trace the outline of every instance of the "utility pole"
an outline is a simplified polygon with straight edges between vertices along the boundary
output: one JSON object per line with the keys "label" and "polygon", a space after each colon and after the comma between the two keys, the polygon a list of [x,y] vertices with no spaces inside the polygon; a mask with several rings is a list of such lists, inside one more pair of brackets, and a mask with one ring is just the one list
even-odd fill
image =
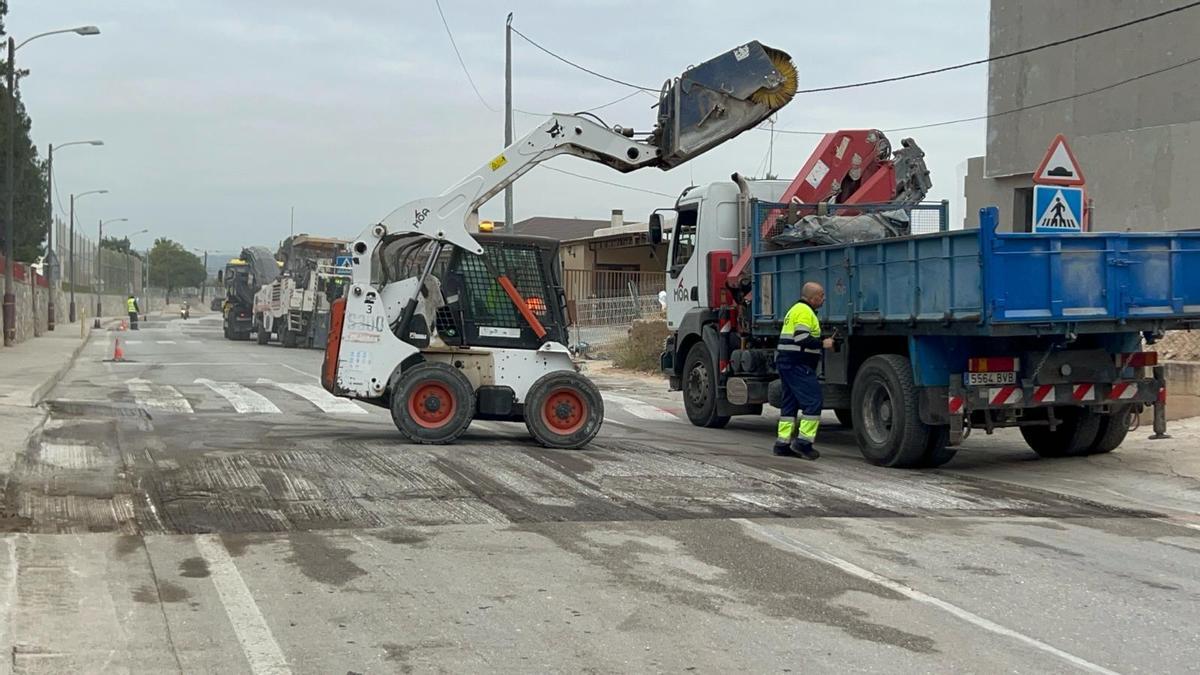
{"label": "utility pole", "polygon": [[14,61],[16,49],[14,39],[10,36],[7,42],[7,88],[6,115],[8,131],[4,177],[5,185],[5,280],[2,309],[3,323],[3,346],[11,346],[15,343],[16,331],[14,273],[15,260],[14,255],[15,224],[14,219],[14,202],[15,194],[14,173],[16,128],[15,117],[15,65]]}
{"label": "utility pole", "polygon": [[290,209],[290,235],[294,236],[294,205]]}
{"label": "utility pole", "polygon": [[48,144],[47,169],[47,251],[44,261],[44,269],[46,273],[48,291],[47,296],[47,331],[54,331],[56,323],[56,307],[55,298],[56,292],[55,279],[56,267],[58,262],[54,242],[54,233],[55,225],[53,209],[53,144]]}
{"label": "utility pole", "polygon": [[73,192],[70,196],[69,219],[69,281],[70,285],[69,312],[69,322],[73,324],[76,320],[75,287],[75,257],[74,206],[75,196]]}
{"label": "utility pole", "polygon": [[[513,141],[512,75],[512,54],[511,50],[512,36],[511,22],[514,15],[510,12],[507,16],[506,23],[506,50],[505,73],[505,137],[504,146],[508,147]],[[504,194],[505,216],[505,223],[504,228],[506,232],[512,232],[513,218],[513,189],[511,182],[505,189]]]}
{"label": "utility pole", "polygon": [[208,281],[208,251],[205,249],[203,257],[203,262],[205,273],[205,278],[201,288],[201,294],[200,299],[202,308],[205,302],[205,292]]}
{"label": "utility pole", "polygon": [[96,253],[97,266],[99,272],[94,279],[96,295],[96,312],[94,320],[93,328],[98,329],[101,327],[100,318],[103,314],[102,305],[103,267],[102,257],[103,227],[104,221],[98,218],[98,241]]}

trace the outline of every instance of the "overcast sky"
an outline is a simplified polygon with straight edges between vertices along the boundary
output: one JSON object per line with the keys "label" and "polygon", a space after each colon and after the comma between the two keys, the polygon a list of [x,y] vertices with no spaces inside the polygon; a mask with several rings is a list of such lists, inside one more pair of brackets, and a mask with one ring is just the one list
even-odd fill
{"label": "overcast sky", "polygon": [[[289,209],[295,206],[295,231],[349,238],[410,199],[436,194],[489,159],[503,146],[503,114],[487,110],[472,91],[455,57],[433,0],[212,0],[186,2],[169,0],[11,0],[8,28],[18,41],[35,33],[89,23],[100,26],[100,36],[53,35],[20,50],[17,64],[31,73],[20,85],[38,146],[99,137],[105,147],[68,147],[55,158],[56,187],[64,206],[70,193],[105,188],[111,194],[90,196],[77,205],[80,223],[123,217],[131,220],[111,227],[115,234],[146,228],[192,247],[231,251],[252,243],[273,246],[289,232]],[[592,69],[651,87],[692,65],[753,39],[790,53],[798,66],[801,88],[871,79],[987,56],[987,0],[823,2],[662,2],[591,0],[571,2],[441,0],[469,70],[490,107],[503,109],[504,15],[515,12],[514,25],[542,44]],[[779,129],[893,128],[980,114],[986,111],[986,67],[976,67],[908,82],[798,97],[778,115]],[[636,221],[674,199],[606,186],[538,168],[516,183],[516,216],[606,218],[614,207]],[[570,68],[514,37],[514,107],[534,111],[575,111],[617,99],[631,90]],[[669,173],[651,168],[625,175],[573,158],[557,158],[548,165],[672,196],[689,184],[726,180],[732,171],[761,175],[771,134],[754,130]],[[934,186],[931,198],[954,200],[963,192],[955,171],[967,157],[984,154],[984,122],[910,132],[927,153]],[[773,172],[793,177],[819,138],[776,134]],[[646,129],[653,125],[652,97],[638,95],[599,112],[608,123]],[[503,218],[503,199],[497,196],[482,209],[483,217]],[[538,124],[540,117],[516,115],[517,138]],[[151,234],[134,240],[145,247]]]}

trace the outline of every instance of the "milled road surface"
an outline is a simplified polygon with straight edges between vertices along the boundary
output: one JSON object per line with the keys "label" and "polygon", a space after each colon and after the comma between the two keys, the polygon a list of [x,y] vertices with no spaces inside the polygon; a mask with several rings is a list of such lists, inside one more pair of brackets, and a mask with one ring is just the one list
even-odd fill
{"label": "milled road surface", "polygon": [[[98,334],[48,400],[49,419],[7,476],[4,565],[0,565],[0,604],[9,609],[3,632],[15,671],[277,672],[570,671],[1167,672],[1193,670],[1200,657],[1200,482],[1194,469],[1200,425],[1176,425],[1174,440],[1149,443],[1143,428],[1110,457],[1040,461],[1011,433],[973,437],[953,463],[936,472],[894,471],[867,466],[832,417],[822,431],[823,458],[815,464],[769,456],[773,419],[736,420],[724,431],[696,429],[682,419],[679,401],[654,380],[600,373],[608,419],[597,441],[583,451],[549,451],[531,442],[522,424],[476,422],[456,446],[405,445],[385,410],[328,397],[316,381],[321,353],[225,341],[214,318],[151,322],[138,332]],[[127,363],[104,363],[114,336],[124,337]]]}

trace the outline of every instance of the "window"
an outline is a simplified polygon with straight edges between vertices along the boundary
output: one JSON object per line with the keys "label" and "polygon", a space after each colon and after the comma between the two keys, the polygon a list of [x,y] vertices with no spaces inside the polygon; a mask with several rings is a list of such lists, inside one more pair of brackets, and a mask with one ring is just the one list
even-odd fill
{"label": "window", "polygon": [[679,209],[674,229],[671,253],[671,263],[670,272],[672,277],[677,277],[693,255],[696,245],[698,217],[698,203]]}

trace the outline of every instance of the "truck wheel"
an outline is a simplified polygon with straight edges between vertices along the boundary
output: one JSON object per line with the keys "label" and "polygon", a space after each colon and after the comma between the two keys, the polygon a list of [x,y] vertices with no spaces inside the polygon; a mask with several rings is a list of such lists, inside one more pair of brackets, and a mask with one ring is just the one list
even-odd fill
{"label": "truck wheel", "polygon": [[1130,406],[1124,406],[1114,409],[1109,415],[1102,416],[1099,425],[1096,439],[1089,447],[1085,454],[1105,454],[1119,447],[1124,440],[1129,430],[1130,415],[1135,414]]}
{"label": "truck wheel", "polygon": [[290,329],[285,320],[278,330],[279,338],[281,345],[286,348],[292,348],[296,347],[296,336]]}
{"label": "truck wheel", "polygon": [[931,427],[925,453],[917,465],[923,468],[935,468],[943,465],[950,461],[956,455],[958,448],[949,445],[949,425],[940,425]]}
{"label": "truck wheel", "polygon": [[717,378],[710,352],[706,345],[702,341],[695,344],[689,351],[685,361],[683,376],[683,399],[687,416],[693,425],[708,428],[724,428],[731,418],[717,414]]}
{"label": "truck wheel", "polygon": [[852,389],[853,426],[860,451],[869,462],[880,466],[904,468],[921,466],[930,442],[931,429],[920,421],[918,405],[918,397],[909,360],[901,355],[885,354],[871,357],[860,368],[855,378]]}
{"label": "truck wheel", "polygon": [[268,343],[270,336],[270,332],[266,330],[263,324],[261,314],[255,321],[256,339],[258,345],[265,345]]}
{"label": "truck wheel", "polygon": [[525,424],[532,437],[545,447],[575,449],[587,445],[599,432],[605,416],[602,396],[594,384],[582,375],[572,371],[556,371],[544,375],[533,384],[525,398],[524,407]]}
{"label": "truck wheel", "polygon": [[836,408],[834,411],[835,416],[841,426],[846,429],[853,429],[853,418],[851,408]]}
{"label": "truck wheel", "polygon": [[1053,433],[1048,427],[1038,426],[1021,427],[1020,431],[1028,446],[1042,457],[1071,457],[1089,454],[1089,449],[1096,441],[1103,417],[1084,408],[1070,407],[1058,407],[1053,410],[1060,421]]}
{"label": "truck wheel", "polygon": [[475,395],[470,383],[459,370],[445,363],[423,362],[414,366],[400,376],[391,395],[391,413],[395,425],[411,441],[422,444],[443,444],[452,442],[469,427],[475,408]]}

